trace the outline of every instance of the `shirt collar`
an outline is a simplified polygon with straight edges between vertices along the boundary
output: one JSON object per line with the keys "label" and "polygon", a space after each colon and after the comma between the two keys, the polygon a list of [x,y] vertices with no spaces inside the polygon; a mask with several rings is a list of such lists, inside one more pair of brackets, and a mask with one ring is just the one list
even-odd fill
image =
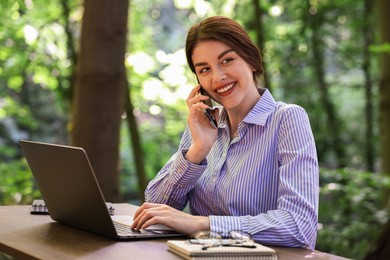
{"label": "shirt collar", "polygon": [[[260,89],[259,92],[262,93],[260,98],[252,109],[242,121],[250,124],[254,124],[258,125],[263,126],[265,125],[268,117],[275,109],[276,105],[276,102],[271,94],[268,89]],[[219,124],[220,127],[225,127],[227,124],[227,113],[225,109],[222,109]]]}

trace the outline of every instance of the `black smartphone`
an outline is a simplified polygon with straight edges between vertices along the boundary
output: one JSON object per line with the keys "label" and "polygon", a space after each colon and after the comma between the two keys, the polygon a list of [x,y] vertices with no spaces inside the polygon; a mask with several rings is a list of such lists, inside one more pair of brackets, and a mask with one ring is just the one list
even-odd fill
{"label": "black smartphone", "polygon": [[[203,111],[210,123],[213,128],[217,128],[218,126],[217,122],[213,114],[214,113],[210,113],[211,109],[203,109]],[[201,86],[200,88],[200,94],[203,95],[207,96],[210,98],[207,100],[203,101],[207,106],[212,107],[213,107],[212,105],[211,98],[207,93]]]}

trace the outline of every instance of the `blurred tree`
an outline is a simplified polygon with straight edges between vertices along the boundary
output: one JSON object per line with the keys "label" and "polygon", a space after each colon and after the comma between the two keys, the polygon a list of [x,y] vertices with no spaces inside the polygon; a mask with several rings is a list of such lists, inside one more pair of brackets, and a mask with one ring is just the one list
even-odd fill
{"label": "blurred tree", "polygon": [[138,198],[142,203],[144,200],[144,192],[148,183],[147,180],[145,168],[144,153],[141,143],[141,136],[139,132],[139,128],[136,119],[133,112],[134,110],[134,106],[132,102],[131,95],[131,85],[126,83],[125,104],[125,108],[124,110],[126,114],[126,121],[128,126],[128,130],[131,140],[131,148],[133,152],[136,169],[136,173],[138,184]]}
{"label": "blurred tree", "polygon": [[[380,124],[381,146],[382,172],[388,175],[390,174],[390,50],[385,48],[381,53],[381,59],[380,70],[381,74],[380,87]],[[388,259],[390,254],[390,219],[388,219],[387,223],[384,227],[381,235],[373,245],[372,250],[366,254],[365,259],[375,260]],[[390,10],[390,2],[386,0],[377,0],[377,7],[379,14],[379,28],[381,43],[385,46],[389,46],[390,42],[390,30],[388,26],[390,23],[390,17],[388,14],[388,10]],[[387,188],[386,197],[386,205],[389,212],[390,207],[389,191]]]}
{"label": "blurred tree", "polygon": [[364,74],[365,84],[364,82],[365,94],[365,103],[366,101],[365,110],[365,125],[366,129],[365,138],[365,155],[366,167],[368,171],[374,171],[375,158],[374,147],[374,137],[373,133],[374,129],[374,119],[373,108],[374,104],[373,95],[373,86],[372,73],[371,71],[372,67],[371,62],[372,56],[370,51],[370,47],[373,43],[373,31],[372,29],[374,24],[373,19],[373,11],[375,4],[375,2],[371,0],[364,0],[364,6],[362,23],[363,23],[362,29],[363,41],[363,56],[362,69]]}
{"label": "blurred tree", "polygon": [[67,23],[69,30],[73,30],[75,26],[74,12],[78,6],[75,0],[68,0],[66,4],[70,11],[64,16],[57,0],[46,3],[39,1],[10,1],[6,0],[0,2],[0,23],[1,27],[0,38],[0,141],[0,160],[10,161],[19,160],[22,155],[18,145],[19,139],[29,139],[60,143],[65,143],[67,139],[67,119],[68,99],[64,99],[63,93],[69,90],[69,84],[68,77],[71,65],[71,61],[67,55],[65,43],[67,39],[62,26]]}
{"label": "blurred tree", "polygon": [[115,1],[105,0],[86,0],[84,4],[84,14],[82,28],[80,51],[75,78],[75,90],[73,104],[73,124],[71,128],[72,145],[83,147],[87,151],[101,187],[106,199],[113,202],[120,201],[119,182],[119,131],[124,102],[126,75],[124,63],[127,33],[127,23],[129,4],[129,0],[119,0]]}
{"label": "blurred tree", "polygon": [[[256,33],[256,43],[261,52],[262,57],[264,57],[264,51],[265,45],[264,47],[265,39],[265,31],[264,29],[265,23],[263,23],[264,10],[260,4],[264,1],[256,0],[252,0],[253,9],[254,11],[253,24],[254,29]],[[263,62],[264,76],[263,75],[264,81],[264,83],[265,87],[272,91],[272,88],[269,76],[267,72],[267,64]]]}
{"label": "blurred tree", "polygon": [[71,15],[72,8],[68,0],[60,0],[60,4],[62,8],[62,15],[65,22],[63,26],[66,37],[66,46],[67,56],[73,66],[70,67],[71,71],[67,77],[67,82],[69,83],[69,87],[64,89],[64,88],[60,89],[62,95],[69,105],[71,103],[72,99],[74,84],[75,71],[76,67],[73,65],[77,64],[77,59],[75,33],[73,29],[72,23],[70,19]]}
{"label": "blurred tree", "polygon": [[330,87],[326,79],[326,72],[324,40],[321,28],[326,24],[325,17],[327,11],[332,11],[333,6],[324,4],[321,5],[318,3],[314,5],[309,4],[307,8],[310,12],[307,12],[307,23],[310,28],[311,38],[310,38],[313,57],[313,64],[314,74],[315,74],[320,95],[320,101],[326,114],[327,123],[328,129],[332,130],[328,132],[331,135],[329,148],[335,153],[335,158],[337,163],[336,167],[341,168],[348,165],[346,156],[345,145],[341,137],[341,125],[342,121],[340,120],[331,96],[329,92]]}
{"label": "blurred tree", "polygon": [[[388,49],[381,52],[380,74],[380,101],[379,106],[380,112],[380,125],[381,145],[381,149],[382,171],[387,174],[390,174],[390,52]],[[390,2],[385,0],[378,0],[379,22],[379,28],[380,32],[381,42],[384,46],[390,46],[390,29],[389,31],[390,18],[387,12],[390,10]]]}

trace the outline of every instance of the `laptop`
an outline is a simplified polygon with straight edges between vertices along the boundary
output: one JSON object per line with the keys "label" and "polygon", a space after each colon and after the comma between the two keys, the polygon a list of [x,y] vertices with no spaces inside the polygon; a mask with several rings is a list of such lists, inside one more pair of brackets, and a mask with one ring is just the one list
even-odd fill
{"label": "laptop", "polygon": [[[132,216],[128,216],[128,221],[122,216],[111,216],[86,152],[83,148],[77,147],[29,141],[25,140],[20,140],[20,144],[32,173],[36,181],[50,216],[53,220],[63,224],[118,240],[133,240],[181,236],[185,236],[163,225],[154,225],[146,229],[138,231],[131,229]],[[115,220],[115,217],[120,217],[119,221]]]}

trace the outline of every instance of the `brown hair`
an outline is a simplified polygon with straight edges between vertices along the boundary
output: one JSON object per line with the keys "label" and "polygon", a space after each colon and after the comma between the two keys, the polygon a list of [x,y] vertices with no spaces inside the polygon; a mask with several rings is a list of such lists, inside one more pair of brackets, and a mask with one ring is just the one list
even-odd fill
{"label": "brown hair", "polygon": [[214,16],[206,19],[197,24],[193,25],[188,32],[186,40],[186,55],[188,64],[192,72],[196,74],[195,69],[192,59],[193,50],[199,42],[212,41],[218,41],[227,45],[231,48],[252,67],[255,69],[253,77],[256,82],[262,76],[263,72],[262,59],[259,50],[250,38],[243,27],[235,21],[229,18],[221,16]]}

